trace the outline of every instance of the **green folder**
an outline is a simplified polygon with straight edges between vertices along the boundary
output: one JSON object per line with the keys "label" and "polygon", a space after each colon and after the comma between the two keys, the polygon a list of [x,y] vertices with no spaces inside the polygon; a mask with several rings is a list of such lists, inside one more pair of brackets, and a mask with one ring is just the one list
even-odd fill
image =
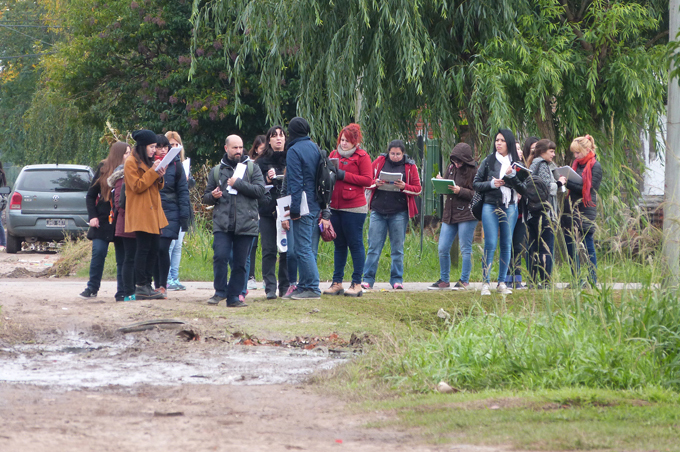
{"label": "green folder", "polygon": [[447,187],[450,185],[455,186],[456,184],[454,180],[446,179],[441,179],[433,178],[431,179],[435,192],[440,195],[453,194],[454,192]]}

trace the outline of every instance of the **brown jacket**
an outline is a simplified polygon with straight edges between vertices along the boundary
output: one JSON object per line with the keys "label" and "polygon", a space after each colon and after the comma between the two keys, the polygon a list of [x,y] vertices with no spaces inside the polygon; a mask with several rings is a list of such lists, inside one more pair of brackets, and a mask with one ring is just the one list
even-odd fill
{"label": "brown jacket", "polygon": [[[453,179],[461,189],[458,195],[446,195],[444,210],[442,217],[442,222],[448,224],[455,224],[475,220],[470,209],[469,205],[474,193],[472,185],[477,169],[477,165],[473,158],[471,147],[465,143],[459,143],[453,149],[450,156],[450,162],[444,176],[445,179]],[[453,157],[464,163],[460,169],[455,166],[452,162]]]}
{"label": "brown jacket", "polygon": [[126,160],[124,167],[126,189],[125,193],[126,199],[125,232],[132,232],[141,231],[153,234],[160,234],[160,230],[169,224],[162,209],[159,191],[163,186],[163,178],[154,170],[148,167],[143,163],[138,161],[133,155]]}

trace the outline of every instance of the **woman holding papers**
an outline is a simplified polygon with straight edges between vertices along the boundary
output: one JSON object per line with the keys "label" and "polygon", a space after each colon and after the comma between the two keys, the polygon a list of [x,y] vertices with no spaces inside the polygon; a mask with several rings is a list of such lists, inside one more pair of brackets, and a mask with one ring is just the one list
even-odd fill
{"label": "woman holding papers", "polygon": [[[261,240],[262,262],[262,274],[265,286],[266,299],[277,299],[277,285],[279,296],[284,296],[290,287],[287,262],[287,256],[285,252],[279,253],[277,246],[277,199],[283,196],[282,191],[282,184],[286,166],[286,154],[285,149],[286,135],[282,127],[277,125],[269,129],[265,137],[264,143],[265,147],[255,160],[265,179],[265,186],[271,186],[269,193],[269,202],[259,203],[259,224]],[[279,254],[278,283],[276,270],[277,254]],[[254,265],[254,260],[251,255],[251,269]]]}
{"label": "woman holding papers", "polygon": [[404,242],[409,219],[414,217],[417,213],[415,197],[421,194],[421,186],[417,167],[414,161],[405,154],[405,146],[402,140],[392,140],[388,146],[388,153],[380,155],[372,164],[373,172],[373,183],[370,188],[369,204],[370,214],[370,222],[368,234],[368,246],[361,289],[371,289],[374,283],[380,257],[388,232],[390,237],[391,255],[391,263],[390,284],[395,289],[403,289],[403,270]]}
{"label": "woman holding papers", "polygon": [[[186,286],[182,285],[179,279],[179,268],[181,260],[183,240],[187,230],[181,227],[177,239],[171,242],[169,251],[170,259],[170,268],[168,276],[168,283],[167,290],[174,291],[186,290]],[[196,184],[195,179],[191,176],[190,165],[190,159],[186,158],[181,137],[177,131],[169,131],[164,135],[169,139],[170,148],[182,147],[179,156],[185,170],[185,175],[187,179],[187,185],[189,190],[193,188]],[[190,205],[190,219],[189,223],[191,224],[193,220],[193,210]]]}
{"label": "woman holding papers", "polygon": [[161,229],[168,225],[161,203],[160,190],[164,184],[163,177],[167,168],[160,166],[161,161],[154,161],[154,156],[156,149],[157,137],[155,133],[149,130],[138,130],[131,134],[136,143],[132,156],[125,161],[124,169],[126,205],[125,232],[135,232],[136,240],[135,267],[135,296],[137,300],[156,298],[163,298],[163,294],[153,290],[151,286],[151,278],[156,266]]}
{"label": "woman holding papers", "polygon": [[[478,222],[474,217],[470,209],[470,202],[474,194],[473,181],[477,172],[477,164],[474,160],[471,147],[465,143],[457,143],[450,154],[450,162],[444,174],[444,179],[452,179],[456,184],[449,187],[450,192],[446,195],[438,245],[440,272],[440,279],[427,288],[431,290],[440,290],[445,289],[464,290],[468,287],[472,263],[472,245],[474,233]],[[450,247],[458,234],[463,262],[460,277],[452,289],[450,283]]]}
{"label": "woman holding papers", "polygon": [[543,288],[549,288],[551,274],[553,265],[554,233],[553,225],[557,219],[557,189],[566,183],[566,177],[561,177],[556,181],[551,170],[555,167],[554,161],[556,147],[555,143],[547,139],[542,139],[535,144],[527,161],[533,174],[542,179],[550,190],[549,199],[550,208],[539,212],[526,211],[526,223],[528,231],[528,265],[531,281]]}
{"label": "woman holding papers", "polygon": [[483,195],[482,223],[485,237],[484,254],[482,262],[483,270],[483,280],[482,295],[490,295],[490,270],[498,241],[500,231],[500,248],[499,271],[497,291],[502,294],[512,294],[505,281],[511,254],[513,232],[517,216],[518,191],[523,194],[524,188],[512,166],[512,162],[519,162],[515,138],[512,132],[507,129],[500,129],[496,136],[492,153],[483,160],[474,179],[474,189]]}
{"label": "woman holding papers", "polygon": [[[166,297],[170,264],[170,246],[173,240],[178,239],[180,230],[188,230],[191,207],[186,175],[178,152],[169,163],[163,176],[164,184],[160,192],[163,211],[168,222],[167,226],[163,228],[159,239],[158,260],[154,276],[156,289]],[[168,138],[163,135],[158,135],[155,160],[160,161],[170,152],[170,144]]]}
{"label": "woman holding papers", "polygon": [[[585,248],[589,258],[589,278],[592,285],[597,284],[597,262],[594,244],[595,221],[597,213],[597,193],[603,176],[601,166],[596,159],[594,139],[589,135],[572,140],[570,149],[575,159],[571,167],[581,178],[580,182],[571,177],[567,179],[566,187],[569,191],[569,195],[565,198],[561,224],[564,231],[568,253],[572,262],[572,271],[575,276],[579,272],[580,264],[578,257],[577,242],[581,241],[585,244]],[[579,283],[581,287],[585,287],[585,282],[581,278]]]}
{"label": "woman holding papers", "polygon": [[[363,227],[368,210],[365,189],[373,183],[371,159],[367,152],[359,147],[362,140],[360,125],[352,123],[342,129],[339,135],[337,143],[337,149],[331,152],[329,158],[338,160],[337,178],[330,205],[331,209],[331,223],[337,235],[335,240],[333,284],[323,293],[330,295],[343,295],[357,297],[362,295],[361,282],[364,268],[365,254],[363,239]],[[351,253],[354,269],[350,288],[345,292],[342,284],[348,252],[348,248]]]}

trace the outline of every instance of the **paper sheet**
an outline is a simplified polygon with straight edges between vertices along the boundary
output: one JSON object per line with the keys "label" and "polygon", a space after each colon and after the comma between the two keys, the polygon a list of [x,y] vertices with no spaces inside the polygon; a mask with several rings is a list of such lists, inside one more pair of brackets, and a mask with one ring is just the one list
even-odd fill
{"label": "paper sheet", "polygon": [[[239,163],[234,171],[233,176],[231,176],[237,179],[242,179],[245,174],[246,168],[247,170],[247,165],[243,163]],[[231,186],[228,189],[228,193],[232,195],[235,195],[239,192]]]}
{"label": "paper sheet", "polygon": [[191,159],[190,158],[186,158],[183,163],[183,166],[185,174],[188,181],[190,174],[190,163]]}
{"label": "paper sheet", "polygon": [[160,162],[160,163],[156,169],[157,172],[160,169],[166,168],[174,159],[179,153],[181,151],[182,147],[180,147],[182,146],[170,149],[163,159]]}
{"label": "paper sheet", "polygon": [[[290,195],[277,199],[277,216],[282,219],[282,221],[290,219],[290,213],[291,195]],[[303,190],[302,194],[300,206],[300,216],[304,216],[310,214],[306,194]]]}
{"label": "paper sheet", "polygon": [[388,191],[399,191],[401,190],[394,185],[394,181],[402,181],[402,173],[393,173],[381,171],[379,175],[379,179],[385,182],[385,184],[378,187],[379,190]]}

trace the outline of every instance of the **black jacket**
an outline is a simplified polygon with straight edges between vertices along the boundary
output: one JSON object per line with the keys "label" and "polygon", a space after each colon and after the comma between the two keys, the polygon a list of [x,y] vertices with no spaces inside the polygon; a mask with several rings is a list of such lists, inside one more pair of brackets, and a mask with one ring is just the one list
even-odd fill
{"label": "black jacket", "polygon": [[277,174],[283,175],[286,167],[286,151],[282,152],[274,152],[268,156],[261,156],[254,161],[259,167],[262,173],[266,185],[273,185],[273,187],[269,192],[269,197],[263,198],[260,202],[259,212],[261,216],[272,217],[276,217],[277,199],[283,196],[282,191],[283,179],[277,179],[267,182],[267,174],[270,169],[274,168]]}
{"label": "black jacket", "polygon": [[[492,188],[490,182],[494,178],[501,178],[500,173],[501,165],[497,160],[494,152],[485,158],[482,162],[475,176],[473,184],[474,190],[484,196],[484,203],[493,205],[497,207],[502,206],[502,194],[500,188]],[[514,176],[513,177],[507,176],[502,177],[505,182],[505,186],[515,190],[522,195],[526,195],[526,189],[524,183]]]}
{"label": "black jacket", "polygon": [[178,155],[168,166],[164,175],[164,185],[160,192],[161,201],[163,210],[169,224],[165,228],[161,229],[161,236],[165,238],[177,239],[181,227],[185,232],[188,228],[191,210],[190,198],[186,176],[183,166]]}
{"label": "black jacket", "polygon": [[[586,207],[583,203],[583,184],[567,181],[566,187],[569,191],[569,196],[565,197],[561,221],[562,227],[569,228],[573,225],[577,227],[584,233],[590,232],[591,228],[595,228],[595,221],[597,214],[597,194],[602,180],[603,174],[600,163],[596,161],[592,169],[591,199],[593,206]],[[586,165],[579,165],[575,170],[577,174],[582,175]]]}
{"label": "black jacket", "polygon": [[[99,218],[99,225],[95,232],[94,239],[99,239],[112,242],[114,238],[115,228],[115,224],[109,222],[109,217],[111,213],[111,202],[103,200],[101,196],[100,176],[101,164],[97,169],[94,175],[92,184],[88,190],[86,197],[86,204],[88,212],[88,221],[94,218]],[[111,197],[110,191],[107,197]]]}
{"label": "black jacket", "polygon": [[[244,235],[257,236],[259,232],[258,200],[264,195],[265,190],[263,177],[258,165],[253,164],[252,174],[247,169],[243,178],[236,181],[233,187],[238,191],[237,195],[228,194],[227,180],[232,177],[235,169],[227,159],[225,155],[220,164],[219,177],[219,183],[223,194],[221,198],[214,198],[211,192],[218,186],[214,179],[212,169],[208,176],[207,185],[202,200],[204,204],[215,206],[213,210],[213,232],[229,232],[230,224],[234,226],[233,232],[237,235]],[[248,156],[242,156],[241,163],[247,164]]]}

